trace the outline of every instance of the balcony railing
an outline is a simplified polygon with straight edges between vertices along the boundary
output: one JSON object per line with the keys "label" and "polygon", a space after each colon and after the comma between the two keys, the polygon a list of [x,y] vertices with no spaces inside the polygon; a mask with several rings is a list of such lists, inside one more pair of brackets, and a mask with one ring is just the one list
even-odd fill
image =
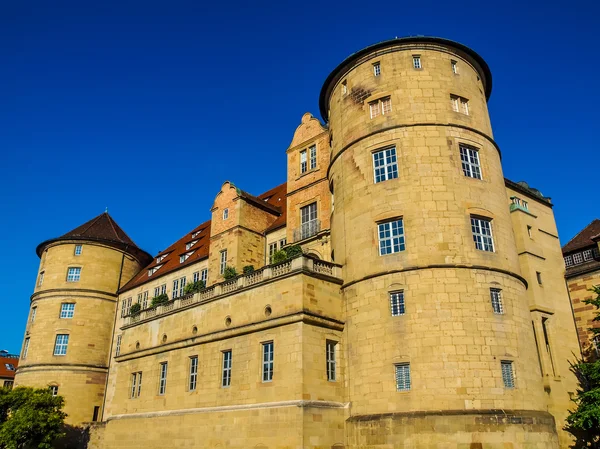
{"label": "balcony railing", "polygon": [[312,257],[304,255],[275,265],[270,265],[245,275],[216,284],[197,293],[185,295],[155,307],[142,310],[137,314],[128,317],[127,325],[130,325],[159,317],[175,310],[190,307],[197,303],[201,303],[219,296],[224,296],[245,288],[253,288],[271,280],[295,272],[310,272],[338,279],[341,284],[341,273],[339,265],[325,261],[313,259]]}
{"label": "balcony railing", "polygon": [[308,222],[304,223],[298,228],[294,230],[293,234],[294,238],[294,243],[311,237],[315,235],[320,232],[321,228],[320,220],[313,220]]}

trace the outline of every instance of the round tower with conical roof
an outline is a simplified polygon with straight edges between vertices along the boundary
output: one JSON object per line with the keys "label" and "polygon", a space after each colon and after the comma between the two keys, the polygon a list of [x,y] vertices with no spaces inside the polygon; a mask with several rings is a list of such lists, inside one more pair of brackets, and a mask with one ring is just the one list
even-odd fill
{"label": "round tower with conical roof", "polygon": [[151,256],[137,246],[117,224],[109,214],[105,212],[62,236],[42,242],[36,250],[41,260],[34,293],[31,297],[31,304],[21,356],[21,361],[16,374],[15,385],[38,387],[48,387],[65,398],[65,411],[68,415],[66,422],[74,425],[100,419],[103,403],[117,302],[118,289],[150,262]]}

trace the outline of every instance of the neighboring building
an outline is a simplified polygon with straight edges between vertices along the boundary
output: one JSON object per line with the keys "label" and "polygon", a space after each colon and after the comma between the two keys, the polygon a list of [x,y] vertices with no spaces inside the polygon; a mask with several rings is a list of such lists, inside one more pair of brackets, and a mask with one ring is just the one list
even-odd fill
{"label": "neighboring building", "polygon": [[593,299],[596,295],[590,291],[594,286],[600,285],[600,219],[595,219],[572,239],[562,248],[566,270],[566,278],[573,307],[579,340],[584,356],[592,358],[600,358],[600,335],[594,336],[589,328],[600,328],[600,321],[594,321],[597,311],[593,305],[586,305],[583,301],[587,299]]}
{"label": "neighboring building", "polygon": [[[287,151],[287,182],[256,197],[225,181],[212,204],[211,217],[150,260],[121,230],[99,242],[79,231],[40,245],[41,274],[53,272],[50,286],[45,279],[31,299],[41,327],[29,326],[17,383],[59,386],[72,423],[89,421],[92,408],[103,423],[94,438],[110,449],[131,447],[272,448],[445,447],[449,448],[568,447],[570,440],[562,429],[576,384],[567,361],[580,350],[564,278],[564,266],[550,199],[523,182],[515,183],[503,178],[499,146],[494,142],[486,103],[491,93],[491,74],[485,60],[466,46],[440,38],[412,37],[381,42],[351,55],[330,74],[321,91],[320,108],[327,125],[305,113]],[[280,263],[272,264],[275,252],[299,244],[305,254]],[[77,303],[72,319],[56,318],[66,303]],[[189,295],[184,287],[199,279],[208,287]],[[250,265],[255,269],[232,279],[223,278],[228,266],[241,273]],[[170,301],[152,308],[152,298],[165,293]],[[97,218],[119,229],[105,213]],[[95,258],[77,263],[94,248]],[[140,303],[141,313],[131,314],[131,305]],[[66,282],[76,274],[78,284]],[[116,260],[126,261],[122,271]]]}
{"label": "neighboring building", "polygon": [[15,373],[19,363],[19,356],[10,354],[6,351],[2,350],[4,351],[0,351],[0,388],[12,388],[14,381]]}

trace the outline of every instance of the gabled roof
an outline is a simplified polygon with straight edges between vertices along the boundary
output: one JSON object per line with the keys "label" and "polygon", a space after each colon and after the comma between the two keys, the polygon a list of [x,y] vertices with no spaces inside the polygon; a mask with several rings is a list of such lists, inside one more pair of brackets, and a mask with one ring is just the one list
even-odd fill
{"label": "gabled roof", "polygon": [[96,217],[68,232],[60,237],[44,241],[36,248],[36,252],[40,257],[45,248],[51,243],[63,240],[74,240],[93,241],[100,242],[123,249],[137,258],[143,266],[147,264],[151,256],[147,253],[139,248],[106,211]]}
{"label": "gabled roof", "polygon": [[562,249],[563,255],[574,251],[596,245],[598,244],[594,240],[598,239],[600,232],[600,219],[595,219],[569,241]]}

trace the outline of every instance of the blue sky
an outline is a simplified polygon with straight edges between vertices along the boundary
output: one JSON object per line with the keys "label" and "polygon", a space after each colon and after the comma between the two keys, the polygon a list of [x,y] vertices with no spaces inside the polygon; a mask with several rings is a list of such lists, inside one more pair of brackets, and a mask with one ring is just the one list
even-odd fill
{"label": "blue sky", "polygon": [[229,2],[167,1],[50,2],[2,2],[0,9],[0,190],[0,232],[3,249],[0,271],[5,288],[0,349],[19,352],[39,261],[34,249],[40,241],[63,234],[106,209],[141,247],[154,254],[209,217],[209,208],[223,180],[230,180],[255,195],[285,181],[285,151],[304,111],[318,115],[318,93],[327,75],[343,58],[367,45],[394,37],[419,34],[440,36],[464,43],[482,55],[491,67],[494,86],[489,106],[495,138],[502,150],[505,175],[516,182],[523,179],[553,199],[562,244],[598,215],[598,119],[600,60],[597,46],[600,10],[596,1],[397,2]]}

